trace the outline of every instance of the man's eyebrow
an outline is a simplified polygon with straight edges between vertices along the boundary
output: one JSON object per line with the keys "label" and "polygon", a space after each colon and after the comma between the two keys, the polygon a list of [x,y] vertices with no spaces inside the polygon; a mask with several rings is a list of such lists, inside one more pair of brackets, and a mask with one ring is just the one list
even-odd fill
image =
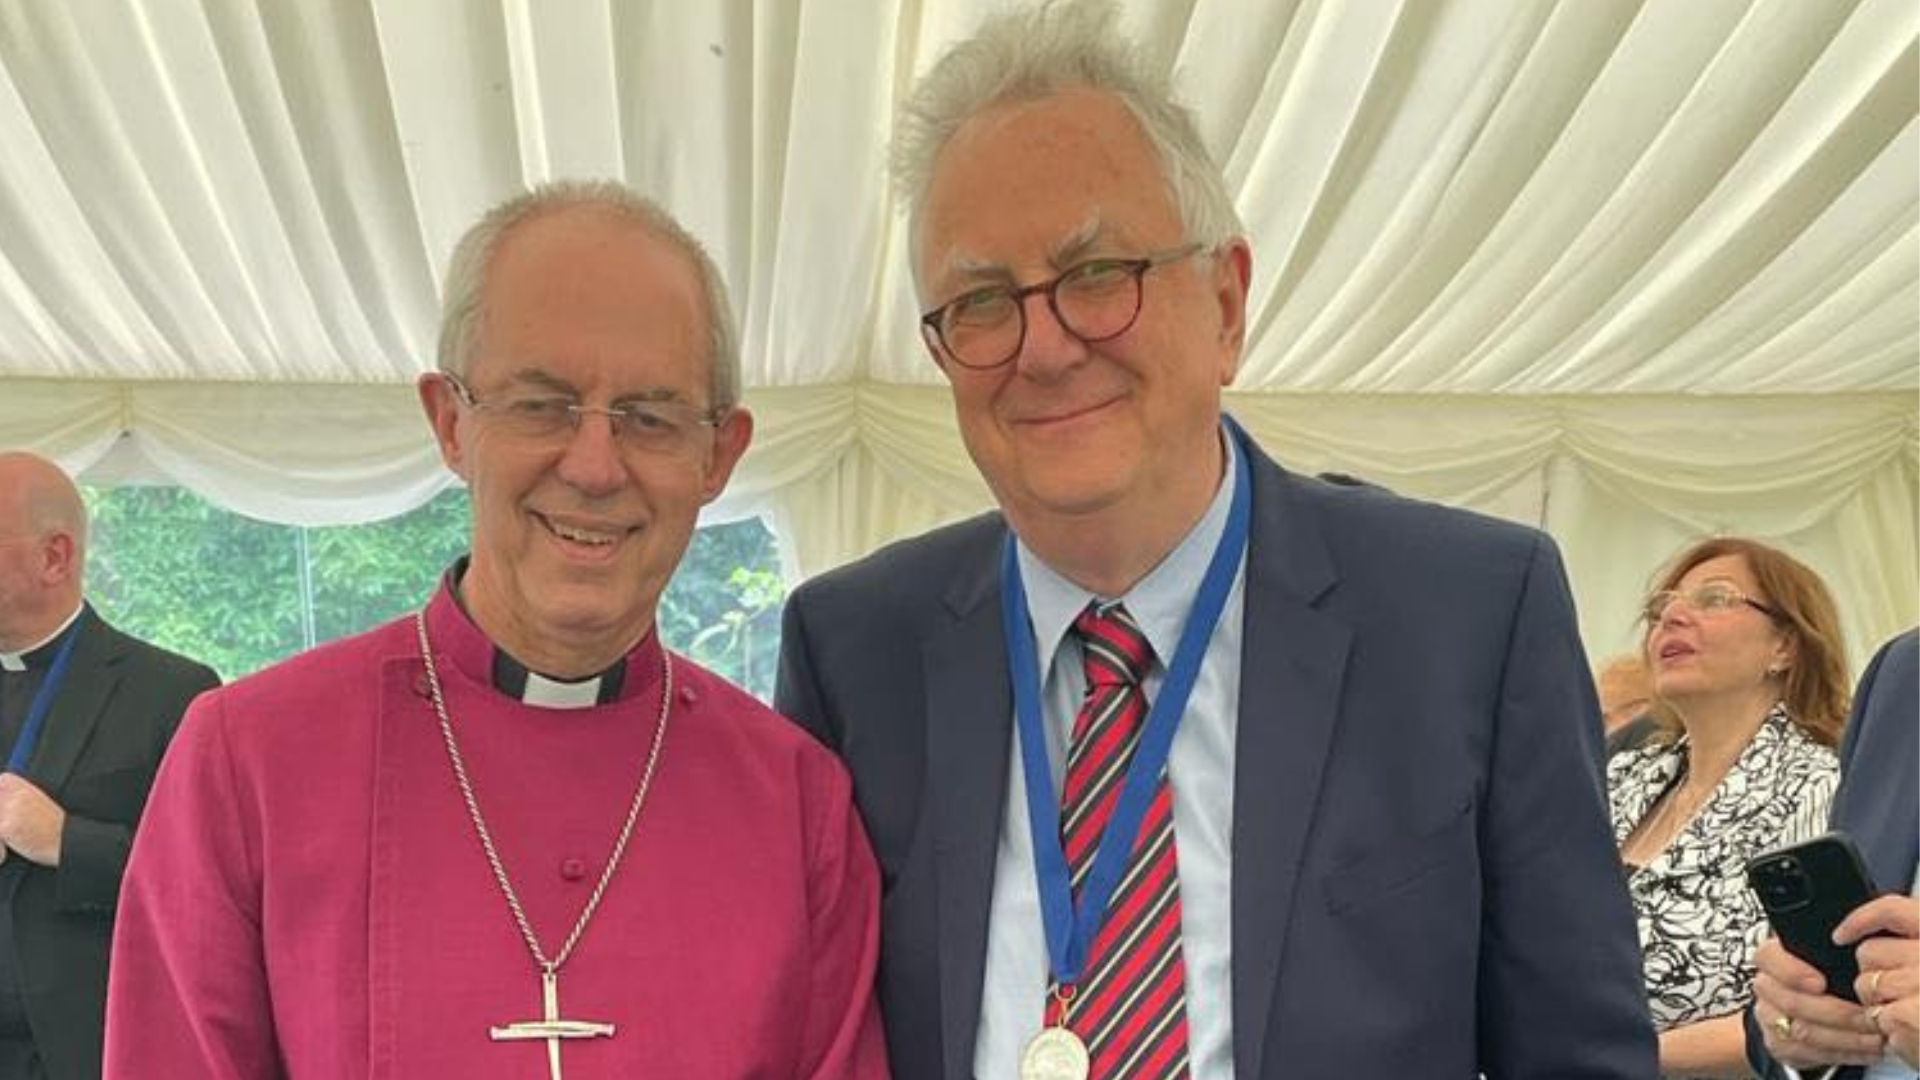
{"label": "man's eyebrow", "polygon": [[517,370],[509,376],[508,382],[577,397],[577,391],[572,385],[542,369],[530,367]]}
{"label": "man's eyebrow", "polygon": [[[1084,221],[1070,232],[1049,246],[1047,260],[1055,270],[1063,270],[1083,259],[1088,250],[1106,238],[1107,229],[1097,214]],[[1006,264],[977,257],[963,251],[954,251],[949,256],[943,269],[946,275],[968,282],[981,281],[1013,282],[1016,276]]]}
{"label": "man's eyebrow", "polygon": [[689,403],[679,391],[669,387],[657,386],[624,392],[614,397],[613,402],[616,405],[654,403]]}
{"label": "man's eyebrow", "polygon": [[[509,375],[508,384],[577,399],[582,396],[572,384],[541,368],[524,368]],[[613,397],[612,404],[674,402],[684,401],[682,394],[673,388],[664,386],[652,386],[621,392]]]}
{"label": "man's eyebrow", "polygon": [[1105,227],[1099,217],[1094,214],[1071,232],[1051,246],[1048,259],[1055,269],[1064,269],[1081,260],[1089,250],[1104,238]]}
{"label": "man's eyebrow", "polygon": [[954,252],[949,257],[943,270],[942,277],[952,277],[970,282],[987,280],[1012,281],[1013,276],[1009,268],[1001,263],[980,259],[961,252]]}

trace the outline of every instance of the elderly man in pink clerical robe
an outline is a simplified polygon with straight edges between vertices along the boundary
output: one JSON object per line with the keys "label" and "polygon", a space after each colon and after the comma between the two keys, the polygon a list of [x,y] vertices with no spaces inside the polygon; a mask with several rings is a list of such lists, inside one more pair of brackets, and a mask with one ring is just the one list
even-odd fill
{"label": "elderly man in pink clerical robe", "polygon": [[719,494],[751,437],[751,417],[738,403],[738,355],[719,273],[698,243],[655,206],[613,183],[549,185],[495,208],[460,241],[449,269],[437,372],[422,377],[418,390],[445,461],[472,489],[473,546],[419,613],[313,651],[199,700],[163,766],[127,870],[113,950],[105,1073],[110,1080],[444,1080],[478,1078],[885,1078],[887,1070],[872,986],[877,956],[878,877],[842,765],[811,737],[733,686],[662,647],[654,620],[658,599],[690,539],[699,508]]}

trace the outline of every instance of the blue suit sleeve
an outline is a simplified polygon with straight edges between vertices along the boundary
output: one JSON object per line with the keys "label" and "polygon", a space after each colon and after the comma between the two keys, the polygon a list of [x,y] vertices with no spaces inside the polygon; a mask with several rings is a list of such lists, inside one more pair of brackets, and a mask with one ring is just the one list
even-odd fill
{"label": "blue suit sleeve", "polygon": [[1482,830],[1485,897],[1480,955],[1481,1062],[1488,1078],[1625,1078],[1657,1075],[1657,1046],[1646,1001],[1633,913],[1609,823],[1603,780],[1601,724],[1564,570],[1551,540],[1538,538],[1510,625]]}

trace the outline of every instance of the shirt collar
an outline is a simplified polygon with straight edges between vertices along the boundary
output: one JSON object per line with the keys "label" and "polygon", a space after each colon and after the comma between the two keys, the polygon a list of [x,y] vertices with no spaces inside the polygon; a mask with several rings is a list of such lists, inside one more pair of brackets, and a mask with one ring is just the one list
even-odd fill
{"label": "shirt collar", "polygon": [[19,672],[31,667],[43,667],[49,658],[46,652],[78,619],[86,607],[83,600],[58,627],[45,637],[23,649],[16,651],[0,651],[0,670]]}
{"label": "shirt collar", "polygon": [[1122,597],[1102,597],[1088,591],[1046,565],[1024,542],[1017,543],[1017,555],[1039,654],[1050,662],[1077,616],[1091,603],[1123,602],[1148,639],[1160,668],[1170,661],[1214,551],[1224,533],[1237,478],[1235,441],[1220,434],[1226,452],[1223,477],[1207,510],[1178,546]]}

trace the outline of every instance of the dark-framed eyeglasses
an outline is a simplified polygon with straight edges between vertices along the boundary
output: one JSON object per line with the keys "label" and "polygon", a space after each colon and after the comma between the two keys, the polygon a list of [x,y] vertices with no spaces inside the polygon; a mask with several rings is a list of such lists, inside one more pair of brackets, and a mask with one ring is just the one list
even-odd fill
{"label": "dark-framed eyeglasses", "polygon": [[992,285],[971,290],[921,315],[922,333],[932,347],[962,367],[981,371],[1004,365],[1020,352],[1027,328],[1026,298],[1041,293],[1064,330],[1088,344],[1110,340],[1126,332],[1135,323],[1143,302],[1143,277],[1149,269],[1185,259],[1205,249],[1202,243],[1191,244],[1134,258],[1097,258],[1078,263],[1052,279],[1028,286]]}
{"label": "dark-framed eyeglasses", "polygon": [[1681,602],[1697,613],[1714,614],[1729,611],[1741,606],[1751,607],[1776,620],[1783,619],[1782,613],[1775,608],[1747,596],[1735,586],[1724,582],[1707,582],[1688,589],[1669,589],[1656,592],[1646,599],[1642,612],[1643,619],[1650,624],[1658,622],[1673,603]]}
{"label": "dark-framed eyeglasses", "polygon": [[572,438],[587,414],[605,416],[614,439],[621,448],[655,454],[683,453],[695,448],[708,429],[717,428],[726,416],[726,409],[704,409],[676,400],[639,400],[609,407],[586,406],[563,394],[534,392],[509,392],[483,401],[454,374],[440,373],[463,405],[486,416],[500,434],[529,443],[560,443]]}

